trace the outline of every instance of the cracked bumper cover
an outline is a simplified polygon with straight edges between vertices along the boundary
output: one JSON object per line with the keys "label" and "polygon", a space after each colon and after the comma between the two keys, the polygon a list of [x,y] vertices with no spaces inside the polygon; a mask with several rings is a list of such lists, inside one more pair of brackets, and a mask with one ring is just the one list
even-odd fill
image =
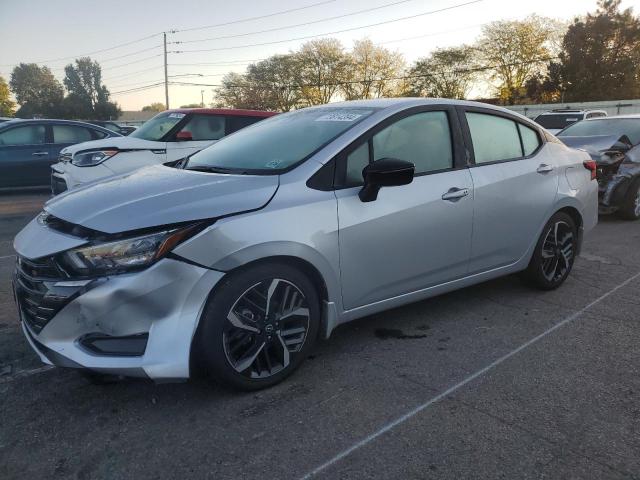
{"label": "cracked bumper cover", "polygon": [[[140,272],[107,277],[94,281],[87,291],[70,302],[49,321],[37,335],[22,321],[22,326],[29,343],[45,363],[66,367],[85,368],[99,372],[130,376],[147,377],[156,380],[188,379],[191,342],[208,295],[225,273],[167,258]],[[143,355],[129,356],[98,354],[80,343],[81,339],[90,336],[121,337],[149,335]]]}

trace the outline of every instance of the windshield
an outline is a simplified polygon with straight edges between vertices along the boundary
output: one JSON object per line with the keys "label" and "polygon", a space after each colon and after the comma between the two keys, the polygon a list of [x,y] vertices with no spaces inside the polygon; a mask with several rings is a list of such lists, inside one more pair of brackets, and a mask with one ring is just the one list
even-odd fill
{"label": "windshield", "polygon": [[192,156],[188,162],[187,169],[234,171],[248,173],[277,173],[291,167],[304,160],[328,143],[373,113],[377,109],[369,108],[322,107],[305,109],[272,117],[241,130]]}
{"label": "windshield", "polygon": [[567,114],[539,115],[535,120],[535,122],[547,129],[563,129],[570,125],[579,121],[584,118],[584,114],[580,113],[575,113],[571,114]]}
{"label": "windshield", "polygon": [[608,118],[608,119],[589,120],[578,123],[567,128],[558,135],[559,137],[568,136],[611,136],[609,135],[621,136],[626,135],[632,143],[634,145],[640,144],[640,118],[634,119],[631,118],[623,119]]}
{"label": "windshield", "polygon": [[146,122],[139,128],[130,134],[129,137],[138,138],[151,141],[159,141],[179,122],[185,117],[185,113],[162,113],[157,115]]}

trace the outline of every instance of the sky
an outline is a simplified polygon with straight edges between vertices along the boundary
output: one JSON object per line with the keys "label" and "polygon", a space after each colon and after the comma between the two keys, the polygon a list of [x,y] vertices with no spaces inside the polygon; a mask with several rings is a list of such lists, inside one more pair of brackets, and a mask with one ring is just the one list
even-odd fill
{"label": "sky", "polygon": [[[533,13],[568,21],[596,9],[597,0],[363,0],[243,0],[239,1],[201,0],[155,0],[151,1],[111,0],[104,2],[81,0],[0,0],[0,75],[7,80],[14,65],[20,62],[34,62],[49,66],[60,81],[64,75],[64,66],[80,56],[88,54],[102,65],[103,80],[123,110],[137,110],[153,102],[164,102],[164,85],[150,86],[164,81],[162,32],[168,32],[168,73],[171,81],[207,84],[202,86],[169,85],[170,107],[199,102],[212,103],[214,87],[227,71],[243,72],[247,64],[271,55],[295,50],[306,41],[316,38],[335,37],[349,48],[355,40],[366,38],[403,54],[408,63],[427,55],[436,48],[471,43],[479,36],[483,24],[494,21],[521,19]],[[622,8],[632,7],[640,13],[640,0],[623,0]]]}

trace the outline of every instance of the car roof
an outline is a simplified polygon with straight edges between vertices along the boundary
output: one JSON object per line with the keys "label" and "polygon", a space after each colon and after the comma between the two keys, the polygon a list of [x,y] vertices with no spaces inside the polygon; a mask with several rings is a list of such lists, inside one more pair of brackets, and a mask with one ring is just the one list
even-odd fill
{"label": "car roof", "polygon": [[278,114],[276,112],[241,109],[223,109],[201,108],[180,108],[178,109],[173,109],[167,110],[161,113],[195,113],[207,115],[220,115],[239,116],[260,117],[265,118]]}
{"label": "car roof", "polygon": [[[602,119],[612,120],[619,119],[640,119],[640,114],[627,114],[625,115],[620,115],[605,117],[599,118]],[[595,119],[589,119],[592,120],[597,120]]]}
{"label": "car roof", "polygon": [[84,126],[90,126],[95,129],[99,130],[103,132],[108,133],[114,136],[120,136],[117,133],[100,126],[87,122],[71,120],[55,119],[18,119],[16,118],[0,123],[0,129],[2,129],[19,124],[39,123],[40,124],[56,124]]}

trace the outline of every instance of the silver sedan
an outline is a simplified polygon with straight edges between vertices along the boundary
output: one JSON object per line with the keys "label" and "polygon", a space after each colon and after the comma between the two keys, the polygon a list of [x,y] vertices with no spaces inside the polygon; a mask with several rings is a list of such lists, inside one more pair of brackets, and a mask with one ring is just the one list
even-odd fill
{"label": "silver sedan", "polygon": [[223,383],[242,389],[264,388],[282,380],[297,368],[319,338],[328,338],[337,324],[518,271],[525,281],[537,288],[556,289],[567,279],[585,233],[596,225],[598,208],[596,166],[586,152],[570,149],[532,121],[501,108],[473,102],[420,99],[383,99],[329,104],[276,116],[240,131],[190,157],[168,165],[152,166],[57,196],[14,240],[19,259],[14,283],[25,335],[43,362],[100,373],[139,376],[163,381],[188,378],[197,363]]}

